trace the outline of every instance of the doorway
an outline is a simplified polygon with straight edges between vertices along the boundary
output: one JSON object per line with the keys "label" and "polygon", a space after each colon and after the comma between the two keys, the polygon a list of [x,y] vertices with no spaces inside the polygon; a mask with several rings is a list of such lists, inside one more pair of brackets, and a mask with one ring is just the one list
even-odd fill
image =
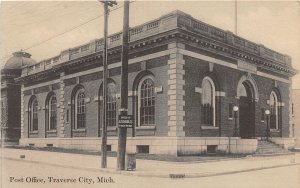
{"label": "doorway", "polygon": [[246,81],[244,81],[239,89],[240,89],[239,104],[239,133],[241,138],[247,138],[247,139],[256,137],[255,136],[255,104],[253,88],[250,82]]}

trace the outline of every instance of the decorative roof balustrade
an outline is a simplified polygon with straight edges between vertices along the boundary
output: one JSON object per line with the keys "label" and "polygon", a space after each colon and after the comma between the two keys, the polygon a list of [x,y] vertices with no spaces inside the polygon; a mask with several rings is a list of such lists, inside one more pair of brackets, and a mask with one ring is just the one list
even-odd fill
{"label": "decorative roof balustrade", "polygon": [[[129,32],[130,42],[132,42],[152,36],[161,33],[180,28],[181,29],[195,33],[200,35],[231,46],[267,59],[273,61],[279,65],[287,67],[291,66],[291,56],[281,54],[265,47],[237,36],[230,32],[228,32],[195,19],[189,15],[180,11],[174,11],[157,19],[135,27],[131,28]],[[103,49],[104,43],[104,39],[97,39],[86,44],[62,51],[58,56],[40,62],[34,65],[22,68],[22,76],[31,74],[51,68],[53,65],[62,63],[104,50]],[[108,36],[108,48],[113,48],[122,45],[122,32]]]}

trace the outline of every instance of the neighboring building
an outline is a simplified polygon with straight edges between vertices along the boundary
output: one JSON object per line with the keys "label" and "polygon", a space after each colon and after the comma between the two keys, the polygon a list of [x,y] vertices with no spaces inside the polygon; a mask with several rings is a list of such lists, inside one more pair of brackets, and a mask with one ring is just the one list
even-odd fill
{"label": "neighboring building", "polygon": [[12,57],[8,60],[1,71],[1,138],[3,138],[5,142],[16,142],[20,139],[21,127],[21,85],[16,83],[14,79],[21,76],[22,67],[35,64],[37,63],[32,59],[30,54],[25,52],[15,52]]}
{"label": "neighboring building", "polygon": [[[157,19],[130,29],[129,60],[129,106],[128,113],[134,115],[135,122],[134,129],[128,129],[127,150],[160,154],[185,155],[205,153],[211,150],[226,153],[254,153],[257,148],[257,139],[264,138],[269,131],[273,142],[285,144],[285,147],[292,147],[293,139],[289,138],[290,132],[290,111],[291,77],[297,73],[291,66],[291,58],[287,56],[237,36],[230,32],[219,29],[197,20],[189,15],[179,11],[175,11]],[[67,148],[87,149],[100,150],[102,104],[101,88],[102,82],[102,60],[103,38],[74,48],[63,51],[57,56],[22,69],[22,75],[15,80],[22,85],[21,92],[21,145],[52,146]],[[121,41],[122,32],[109,36],[108,43],[108,64],[109,69],[108,94],[108,148],[117,151],[117,120],[120,107]],[[238,119],[240,138],[232,137],[235,124],[232,108],[236,105],[240,107]],[[267,129],[265,114],[266,109],[271,110],[270,121],[270,130]],[[134,130],[136,137],[131,137]]]}
{"label": "neighboring building", "polygon": [[292,115],[293,119],[292,124],[292,134],[291,136],[296,138],[296,147],[299,148],[300,148],[300,100],[300,89],[293,89],[292,95],[293,99],[292,108]]}

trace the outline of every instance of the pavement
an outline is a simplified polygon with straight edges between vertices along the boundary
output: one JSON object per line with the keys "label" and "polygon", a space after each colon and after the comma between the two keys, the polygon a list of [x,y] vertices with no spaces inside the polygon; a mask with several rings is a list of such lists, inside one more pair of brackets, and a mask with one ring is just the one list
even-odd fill
{"label": "pavement", "polygon": [[230,158],[214,160],[210,159],[202,161],[175,162],[165,161],[150,160],[136,159],[136,171],[120,171],[116,170],[116,157],[107,157],[107,169],[100,168],[101,158],[95,155],[77,154],[69,153],[53,152],[30,150],[6,148],[2,148],[0,154],[1,158],[12,160],[22,161],[31,163],[44,164],[54,166],[77,169],[92,171],[97,171],[127,175],[168,178],[180,178],[182,177],[187,178],[206,177],[245,172],[294,165],[300,165],[300,153],[294,153],[291,155],[260,157],[249,156],[241,158]]}

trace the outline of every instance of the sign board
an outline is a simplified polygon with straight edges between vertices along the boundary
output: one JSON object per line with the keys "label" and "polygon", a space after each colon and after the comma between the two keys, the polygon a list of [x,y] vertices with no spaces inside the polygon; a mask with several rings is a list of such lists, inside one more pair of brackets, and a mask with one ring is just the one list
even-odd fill
{"label": "sign board", "polygon": [[238,60],[238,68],[239,70],[243,70],[251,73],[256,73],[257,71],[257,66],[253,64],[240,60]]}
{"label": "sign board", "polygon": [[120,127],[132,128],[133,124],[133,115],[119,115],[118,124],[119,128]]}

